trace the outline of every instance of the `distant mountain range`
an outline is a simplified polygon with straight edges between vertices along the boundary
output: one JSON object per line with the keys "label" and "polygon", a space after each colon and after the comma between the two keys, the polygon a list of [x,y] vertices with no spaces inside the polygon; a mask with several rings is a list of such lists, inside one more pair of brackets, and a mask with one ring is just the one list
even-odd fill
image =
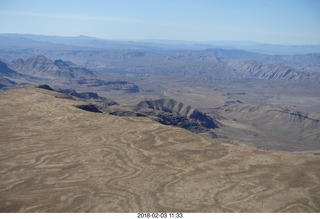
{"label": "distant mountain range", "polygon": [[[110,73],[121,75],[134,75],[139,78],[149,75],[170,77],[204,81],[249,79],[278,80],[302,80],[320,78],[320,49],[316,46],[297,46],[301,48],[309,48],[309,52],[319,51],[319,53],[288,55],[271,55],[254,52],[250,50],[240,50],[233,47],[224,48],[205,44],[201,44],[201,49],[188,42],[153,42],[149,41],[145,42],[112,41],[83,36],[71,37],[7,34],[0,34],[0,52],[2,84],[9,86],[15,83],[21,83],[12,79],[30,77],[52,79],[65,79],[78,80],[78,83],[91,87],[104,86],[108,89],[117,90],[125,90],[129,92],[138,92],[139,88],[132,83],[119,80],[108,83],[99,79],[99,76],[105,76]],[[253,43],[245,43],[242,45],[253,46]]]}
{"label": "distant mountain range", "polygon": [[[26,43],[29,44],[38,44],[34,42],[40,42],[42,45],[47,43],[74,46],[103,49],[133,49],[137,50],[156,49],[160,50],[165,49],[182,49],[195,50],[214,49],[241,50],[272,55],[292,55],[299,54],[320,53],[320,45],[278,45],[254,42],[236,41],[221,41],[199,42],[172,40],[141,40],[137,41],[111,40],[101,39],[93,37],[83,36],[68,37],[25,34],[0,34],[0,41],[9,46],[10,44],[19,40],[19,47]],[[35,49],[38,45],[34,45]]]}
{"label": "distant mountain range", "polygon": [[25,60],[19,59],[15,60],[9,64],[6,63],[0,60],[0,88],[7,87],[11,87],[20,84],[29,83],[33,81],[53,79],[92,79],[97,77],[93,72],[85,68],[79,67],[75,65],[71,62],[59,60],[54,61],[42,55],[36,55],[38,56],[33,56]]}
{"label": "distant mountain range", "polygon": [[16,71],[21,72],[34,76],[41,77],[66,78],[70,79],[93,78],[97,77],[93,72],[85,68],[79,67],[69,61],[65,62],[65,61],[59,59],[54,61],[42,55],[37,56],[33,56],[25,60],[21,59],[17,59],[10,64],[10,67]]}
{"label": "distant mountain range", "polygon": [[[168,56],[147,52],[124,52],[123,50],[113,53],[109,53],[110,57],[107,61],[112,62],[105,71],[121,72],[129,72],[141,74],[168,75],[171,77],[197,77],[197,80],[209,80],[214,79],[225,80],[244,79],[283,80],[300,80],[320,78],[320,66],[316,65],[297,65],[295,66],[275,63],[275,62],[255,60],[251,59],[220,60],[211,56],[212,51],[205,51],[194,53],[172,53]],[[123,80],[119,81],[106,81],[99,79],[96,73],[86,68],[78,66],[69,61],[64,61],[60,59],[54,60],[48,58],[42,55],[38,55],[23,59],[20,58],[13,61],[8,64],[0,60],[0,66],[1,88],[14,86],[18,83],[27,83],[33,80],[53,79],[74,80],[77,84],[90,87],[99,87],[104,86],[106,90],[122,90],[130,92],[139,92],[139,87],[132,83]],[[317,59],[318,56],[312,55],[313,59]],[[220,53],[220,57],[224,52]]]}
{"label": "distant mountain range", "polygon": [[[241,106],[251,101],[255,103],[274,103],[284,102],[285,107],[292,107],[291,112],[300,112],[294,108],[304,109],[306,101],[317,110],[320,75],[320,53],[288,55],[271,55],[231,48],[227,49],[207,47],[202,43],[203,49],[190,49],[194,45],[160,44],[133,42],[107,41],[82,36],[73,38],[24,35],[0,35],[0,89],[5,89],[16,86],[47,84],[56,90],[90,102],[95,105],[82,106],[87,110],[106,113],[114,115],[137,116],[145,116],[164,124],[186,128],[196,133],[211,133],[211,129],[222,128],[219,118],[221,113],[231,119],[226,124],[233,125],[249,114],[244,111],[241,117],[231,114],[236,110],[233,105]],[[285,120],[296,121],[302,118],[306,118],[305,114],[281,112],[281,117],[286,116]],[[305,93],[301,93],[297,86],[308,88]],[[271,119],[273,115],[278,116],[278,111],[268,112]],[[249,132],[244,128],[244,134],[256,135],[255,131]],[[302,97],[296,104],[293,94]],[[119,103],[106,101],[100,97],[113,99]],[[236,139],[239,126],[226,131],[234,130]],[[309,141],[313,144],[318,139],[318,135],[313,135],[317,137]],[[257,112],[259,116],[265,117],[263,113]],[[219,115],[215,112],[222,107]],[[220,136],[224,136],[224,131],[220,131]],[[316,124],[312,121],[308,127]],[[287,102],[286,95],[290,98]],[[312,97],[308,99],[310,93]]]}
{"label": "distant mountain range", "polygon": [[104,90],[121,90],[125,92],[132,93],[139,92],[139,87],[132,83],[123,80],[107,81],[101,79],[92,71],[76,65],[69,61],[64,61],[60,59],[56,60],[52,60],[42,55],[37,55],[26,59],[17,59],[8,64],[0,60],[0,89],[7,87],[12,87],[17,85],[46,83],[51,82],[57,85],[67,84],[70,86],[97,87],[103,87]]}

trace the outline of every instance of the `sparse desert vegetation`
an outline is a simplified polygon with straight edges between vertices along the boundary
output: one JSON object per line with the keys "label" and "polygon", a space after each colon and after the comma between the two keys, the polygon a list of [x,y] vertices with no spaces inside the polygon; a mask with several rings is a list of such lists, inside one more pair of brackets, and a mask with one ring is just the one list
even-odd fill
{"label": "sparse desert vegetation", "polygon": [[271,152],[244,146],[239,146],[223,143],[217,139],[208,138],[193,134],[183,129],[162,125],[148,118],[134,117],[121,117],[85,111],[74,107],[85,103],[68,98],[63,94],[38,88],[19,88],[1,92],[0,97],[0,145],[1,149],[0,156],[1,175],[0,188],[0,212],[7,212],[220,212],[320,212],[320,160],[318,154],[304,153]]}

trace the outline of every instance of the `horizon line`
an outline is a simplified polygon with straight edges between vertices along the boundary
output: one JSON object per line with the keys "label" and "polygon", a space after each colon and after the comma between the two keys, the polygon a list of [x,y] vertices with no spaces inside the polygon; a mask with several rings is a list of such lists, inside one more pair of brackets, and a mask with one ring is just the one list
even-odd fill
{"label": "horizon line", "polygon": [[[150,38],[132,39],[124,39],[119,38],[115,39],[111,38],[106,38],[94,36],[90,36],[82,34],[78,35],[67,35],[45,34],[25,33],[0,33],[0,35],[26,35],[35,36],[56,37],[77,38],[83,37],[96,39],[99,40],[112,41],[133,42],[141,42],[152,43],[165,44],[166,42],[170,43],[171,42],[193,44],[198,44],[203,45],[215,43],[242,43],[243,45],[247,44],[248,45],[264,45],[285,46],[320,46],[320,42],[319,44],[310,44],[306,43],[304,44],[278,43],[262,42],[251,40],[221,40],[223,39],[217,40],[195,40],[173,39]],[[158,41],[160,42],[155,42]]]}

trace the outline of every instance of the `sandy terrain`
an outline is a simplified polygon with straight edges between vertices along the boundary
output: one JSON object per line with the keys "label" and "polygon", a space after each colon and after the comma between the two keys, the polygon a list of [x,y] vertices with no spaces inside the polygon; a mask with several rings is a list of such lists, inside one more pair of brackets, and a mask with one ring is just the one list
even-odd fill
{"label": "sandy terrain", "polygon": [[182,129],[165,126],[146,118],[118,117],[83,111],[73,106],[82,103],[72,100],[57,98],[59,94],[44,90],[32,88],[21,88],[0,93],[0,212],[7,212],[157,212],[161,211],[170,212],[320,212],[320,156],[316,154],[280,152],[268,152],[244,146],[227,145],[215,140],[209,140]]}

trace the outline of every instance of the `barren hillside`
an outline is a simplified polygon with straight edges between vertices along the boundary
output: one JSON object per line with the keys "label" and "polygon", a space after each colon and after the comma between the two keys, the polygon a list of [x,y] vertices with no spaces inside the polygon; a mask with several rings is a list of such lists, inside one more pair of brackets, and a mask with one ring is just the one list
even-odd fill
{"label": "barren hillside", "polygon": [[96,78],[95,74],[91,71],[85,68],[78,67],[71,62],[66,62],[59,59],[54,61],[42,55],[36,55],[38,56],[33,56],[28,59],[24,60],[20,58],[16,60],[11,63],[10,67],[16,71],[22,72],[22,73],[40,77],[61,78],[67,78],[71,79],[76,78]]}
{"label": "barren hillside", "polygon": [[243,77],[252,78],[264,79],[271,80],[283,79],[287,80],[296,79],[302,79],[306,78],[310,76],[310,74],[304,74],[300,72],[297,72],[295,69],[282,65],[271,64],[262,62],[254,61],[234,61],[229,63],[229,67],[230,66]]}
{"label": "barren hillside", "polygon": [[243,143],[251,142],[256,146],[262,147],[269,150],[294,151],[320,151],[320,114],[311,112],[307,113],[296,111],[292,111],[286,108],[272,105],[262,105],[236,104],[238,103],[226,106],[220,108],[221,115],[229,120],[220,121],[227,126],[221,126],[226,130],[219,130],[228,137],[232,138],[231,136]]}
{"label": "barren hillside", "polygon": [[162,125],[147,118],[129,117],[119,117],[84,111],[76,107],[85,103],[70,99],[66,95],[42,89],[30,88],[19,88],[0,93],[0,212],[172,212],[320,212],[320,158],[318,154],[276,152],[268,152],[243,146],[226,145],[216,140],[209,140],[182,129]]}

